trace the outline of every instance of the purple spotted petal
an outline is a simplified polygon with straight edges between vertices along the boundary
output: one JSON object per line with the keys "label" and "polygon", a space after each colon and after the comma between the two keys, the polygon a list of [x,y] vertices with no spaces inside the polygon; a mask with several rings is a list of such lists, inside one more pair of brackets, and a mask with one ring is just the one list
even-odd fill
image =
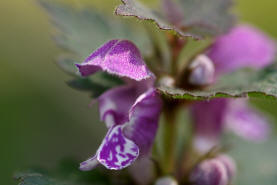
{"label": "purple spotted petal", "polygon": [[152,87],[154,82],[153,79],[146,79],[148,80],[143,80],[138,82],[133,80],[128,80],[126,81],[127,85],[120,86],[109,90],[102,94],[98,99],[100,116],[101,120],[105,122],[108,128],[112,126],[117,124],[121,124],[125,123],[129,121],[129,111],[135,102],[138,97],[148,89]]}
{"label": "purple spotted petal", "polygon": [[155,76],[149,71],[137,47],[131,42],[127,40],[111,40],[92,53],[83,63],[75,65],[79,68],[79,70],[82,76],[87,76],[92,74],[100,70],[105,71],[111,74],[117,75],[121,77],[127,77],[131,79],[139,81],[145,79]]}
{"label": "purple spotted petal", "polygon": [[114,88],[111,89],[107,91],[98,98],[99,104],[99,108],[100,116],[101,120],[105,122],[108,128],[109,128],[114,125],[121,124],[122,124],[129,121],[129,117],[128,116],[129,110],[132,106],[139,95],[138,93],[139,93],[135,86],[131,85],[124,85],[126,86],[121,86]]}
{"label": "purple spotted petal", "polygon": [[[113,170],[119,170],[124,168],[132,164],[138,156],[139,154],[139,149],[137,145],[132,141],[124,136],[123,131],[123,125],[116,125],[118,126],[111,127],[108,132],[106,136],[98,150],[96,155],[97,157],[98,162],[105,166],[107,168]],[[94,162],[95,164],[95,157],[93,157],[82,163],[80,169],[83,170],[90,170],[95,167]]]}
{"label": "purple spotted petal", "polygon": [[191,110],[191,114],[193,122],[196,135],[194,143],[196,148],[197,149],[201,152],[206,152],[216,145],[223,130],[224,126],[224,118],[228,101],[227,99],[214,99],[210,101],[204,101],[198,102],[192,105]]}
{"label": "purple spotted petal", "polygon": [[264,67],[272,63],[275,56],[276,50],[275,44],[273,41],[260,31],[252,27],[246,25],[242,25],[234,28],[229,33],[218,38],[209,51],[208,55],[213,61],[215,65],[216,69],[216,73],[219,74],[231,72],[240,68],[247,67],[255,68],[256,69]]}
{"label": "purple spotted petal", "polygon": [[124,132],[127,137],[136,143],[139,146],[141,155],[147,154],[150,150],[157,131],[160,112],[161,110],[161,101],[157,92],[153,87],[146,92],[138,97],[135,103],[132,107],[129,113],[129,117],[130,121],[125,125]]}
{"label": "purple spotted petal", "polygon": [[258,142],[263,141],[269,136],[270,131],[270,127],[266,118],[259,113],[259,112],[248,106],[246,101],[242,99],[238,99],[240,100],[231,100],[229,104],[228,113],[226,116],[226,123],[227,128],[231,130],[238,135],[248,140],[254,141]]}

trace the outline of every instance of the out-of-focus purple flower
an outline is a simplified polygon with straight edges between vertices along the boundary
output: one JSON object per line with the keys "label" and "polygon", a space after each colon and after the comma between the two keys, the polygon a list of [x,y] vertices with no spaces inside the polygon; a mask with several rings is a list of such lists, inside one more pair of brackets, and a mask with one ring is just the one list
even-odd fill
{"label": "out-of-focus purple flower", "polygon": [[270,132],[270,126],[268,125],[268,121],[261,113],[254,109],[248,106],[246,100],[244,99],[242,100],[232,100],[229,104],[228,108],[228,112],[226,113],[225,120],[226,126],[228,130],[231,130],[238,135],[246,139],[256,142],[264,141],[268,136]]}
{"label": "out-of-focus purple flower", "polygon": [[270,132],[270,127],[267,120],[261,113],[254,109],[248,106],[245,99],[222,99],[221,98],[208,101],[204,101],[195,103],[191,108],[191,112],[194,124],[196,135],[194,143],[196,148],[201,152],[205,152],[209,150],[213,147],[218,144],[219,139],[224,129],[232,131],[239,136],[245,139],[256,142],[260,142],[266,139]]}
{"label": "out-of-focus purple flower", "polygon": [[191,110],[192,119],[194,125],[195,133],[196,133],[194,143],[195,147],[201,152],[205,152],[209,150],[213,147],[218,144],[219,138],[224,128],[224,124],[225,115],[227,107],[227,100],[223,99],[213,99],[215,100],[196,102],[196,103],[192,105]]}
{"label": "out-of-focus purple flower", "polygon": [[[231,99],[214,99],[214,100],[198,102],[192,105],[191,111],[195,126],[196,134],[195,142],[196,148],[201,151],[206,151],[217,144],[219,138],[224,128],[234,131],[238,135],[246,139],[254,141],[261,141],[267,138],[270,129],[265,118],[255,110],[247,106],[247,104],[244,99],[233,100]],[[214,62],[215,72],[217,78],[224,74],[232,72],[237,69],[247,67],[257,69],[262,68],[272,63],[275,56],[276,50],[274,42],[258,30],[252,27],[244,25],[233,28],[229,33],[218,38],[208,51],[207,56]]]}
{"label": "out-of-focus purple flower", "polygon": [[157,92],[153,85],[155,77],[147,67],[144,62],[137,47],[129,41],[125,40],[111,40],[102,46],[94,52],[86,59],[84,63],[76,65],[79,69],[82,76],[87,76],[101,70],[124,78],[127,84],[109,90],[102,94],[98,99],[100,116],[101,120],[105,122],[109,130],[107,134],[95,155],[86,161],[81,163],[80,170],[90,170],[100,163],[109,169],[118,170],[127,167],[137,159],[139,155],[147,155],[151,148],[152,143],[156,134],[161,106],[161,101]]}
{"label": "out-of-focus purple flower", "polygon": [[216,70],[216,74],[222,74],[226,73],[231,72],[240,68],[248,67],[258,69],[262,68],[272,63],[276,53],[276,46],[273,40],[268,37],[263,33],[259,30],[250,26],[246,25],[241,25],[232,29],[228,34],[218,37],[215,42],[210,49],[207,54],[211,59],[214,63]]}
{"label": "out-of-focus purple flower", "polygon": [[233,159],[230,157],[226,155],[222,154],[212,159],[207,159],[198,164],[193,170],[190,176],[190,180],[192,184],[197,185],[226,185],[230,183],[233,178],[235,174],[236,169],[236,165]]}
{"label": "out-of-focus purple flower", "polygon": [[219,161],[221,161],[225,167],[227,171],[228,182],[232,182],[230,181],[235,177],[237,169],[236,164],[234,160],[234,159],[229,156],[225,154],[222,154],[216,157]]}
{"label": "out-of-focus purple flower", "polygon": [[227,171],[223,163],[220,161],[216,159],[209,159],[207,160],[206,160],[197,165],[197,166],[192,172],[190,177],[190,181],[195,185],[226,185],[228,184],[228,180]]}

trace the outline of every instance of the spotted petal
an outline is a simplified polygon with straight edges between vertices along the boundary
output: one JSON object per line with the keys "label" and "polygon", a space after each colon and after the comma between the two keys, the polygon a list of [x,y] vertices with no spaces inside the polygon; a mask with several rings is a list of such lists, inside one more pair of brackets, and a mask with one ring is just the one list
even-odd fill
{"label": "spotted petal", "polygon": [[122,124],[129,121],[128,112],[129,114],[129,109],[131,108],[135,101],[138,96],[139,96],[138,91],[135,86],[131,85],[123,85],[125,86],[121,86],[114,88],[113,88],[107,91],[98,98],[99,104],[99,108],[100,116],[101,120],[105,122],[108,128],[109,128],[114,125]]}
{"label": "spotted petal", "polygon": [[96,156],[93,157],[82,163],[81,164],[80,169],[85,171],[90,170],[95,167],[95,160],[96,160],[107,168],[113,170],[119,170],[124,168],[130,165],[138,157],[139,153],[139,149],[137,145],[131,140],[125,137],[123,133],[123,125],[116,125],[118,126],[111,127],[108,132],[106,136],[98,150]]}
{"label": "spotted petal", "polygon": [[87,76],[92,74],[100,70],[102,70],[115,75],[122,77],[127,77],[131,79],[139,81],[145,79],[155,76],[149,71],[137,47],[131,42],[127,40],[111,40],[92,53],[83,63],[75,65],[79,68],[79,70],[82,76]]}
{"label": "spotted petal", "polygon": [[258,69],[266,66],[272,63],[275,56],[276,50],[275,44],[273,41],[260,31],[252,27],[244,25],[242,25],[234,28],[227,34],[217,38],[217,39],[209,51],[208,55],[213,61],[215,65],[217,74],[221,74],[224,73],[231,72],[240,68],[247,67]]}
{"label": "spotted petal", "polygon": [[129,121],[124,128],[124,132],[127,137],[136,143],[139,146],[141,155],[147,154],[150,150],[157,131],[160,112],[161,110],[161,101],[158,93],[155,88],[150,88],[150,89],[138,97],[134,104],[131,108],[129,114]]}

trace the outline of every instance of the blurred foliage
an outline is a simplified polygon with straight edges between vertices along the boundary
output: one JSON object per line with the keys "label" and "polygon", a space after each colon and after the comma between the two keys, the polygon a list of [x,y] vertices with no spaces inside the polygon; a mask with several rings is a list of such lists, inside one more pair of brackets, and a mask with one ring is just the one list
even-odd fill
{"label": "blurred foliage", "polygon": [[108,173],[106,169],[100,167],[92,171],[88,171],[84,172],[79,170],[78,166],[78,161],[73,160],[68,158],[61,161],[55,168],[51,170],[47,170],[39,168],[33,168],[27,171],[23,172],[19,172],[15,173],[14,178],[22,185],[87,185],[91,184],[96,185],[107,185],[118,184],[122,185],[126,184],[133,184],[130,178],[126,177],[126,170],[119,174],[118,172],[114,171]]}
{"label": "blurred foliage", "polygon": [[[72,156],[82,160],[95,152],[96,147],[100,144],[105,128],[98,118],[96,108],[90,109],[86,106],[90,103],[89,97],[68,87],[65,82],[70,78],[55,65],[54,59],[61,51],[56,46],[49,33],[54,31],[50,25],[47,17],[35,0],[0,0],[0,17],[1,31],[0,38],[1,44],[0,67],[1,81],[0,102],[1,106],[0,111],[0,142],[1,150],[0,154],[1,164],[0,170],[1,184],[10,185],[17,184],[12,179],[12,173],[20,168],[35,164],[47,166],[52,166],[64,156]],[[277,38],[276,12],[275,8],[277,4],[276,0],[253,1],[249,0],[238,0],[236,10],[243,20],[255,25]],[[119,2],[115,0],[56,0],[66,2],[78,8],[98,5],[98,10],[112,15],[114,8]],[[275,124],[277,121],[277,102],[265,100],[254,100],[255,105],[271,115]],[[245,168],[245,173],[252,174],[255,167],[249,166],[249,171]],[[256,148],[260,151],[264,150],[263,145],[259,146],[253,145],[252,149]],[[269,155],[270,151],[265,154],[257,153],[257,158],[252,157],[254,162],[261,155]],[[240,151],[247,154],[255,151],[246,149]],[[277,165],[272,161],[269,165]],[[152,2],[143,0],[148,3]]]}
{"label": "blurred foliage", "polygon": [[264,143],[253,143],[244,141],[240,138],[235,138],[229,135],[229,144],[231,144],[230,155],[235,159],[237,163],[238,173],[235,180],[234,185],[272,185],[276,184],[277,176],[277,163],[276,159],[277,149],[277,136],[272,136],[269,140]]}

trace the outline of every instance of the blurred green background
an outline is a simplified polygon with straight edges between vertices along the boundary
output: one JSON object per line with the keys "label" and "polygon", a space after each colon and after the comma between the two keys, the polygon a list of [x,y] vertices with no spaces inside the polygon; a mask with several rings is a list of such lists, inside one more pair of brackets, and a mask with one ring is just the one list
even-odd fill
{"label": "blurred green background", "polygon": [[[0,77],[0,145],[1,149],[0,156],[0,184],[7,185],[17,184],[12,179],[12,175],[14,171],[22,169],[31,165],[43,165],[49,167],[53,166],[64,156],[71,156],[80,159],[85,159],[90,154],[94,153],[104,134],[105,127],[99,121],[96,107],[88,108],[89,100],[88,95],[74,90],[68,87],[64,82],[70,78],[60,70],[55,64],[55,58],[62,50],[57,47],[51,37],[52,28],[45,13],[34,0],[0,0]],[[277,0],[265,0],[261,1],[245,0],[237,0],[235,10],[241,19],[257,26],[268,33],[277,39],[276,9],[277,5]],[[256,100],[256,103],[271,114],[276,122],[277,106],[276,102]],[[104,2],[110,6],[111,3],[116,4],[116,0],[88,0],[84,1],[80,0],[68,0],[66,1],[80,7],[91,4]]]}

